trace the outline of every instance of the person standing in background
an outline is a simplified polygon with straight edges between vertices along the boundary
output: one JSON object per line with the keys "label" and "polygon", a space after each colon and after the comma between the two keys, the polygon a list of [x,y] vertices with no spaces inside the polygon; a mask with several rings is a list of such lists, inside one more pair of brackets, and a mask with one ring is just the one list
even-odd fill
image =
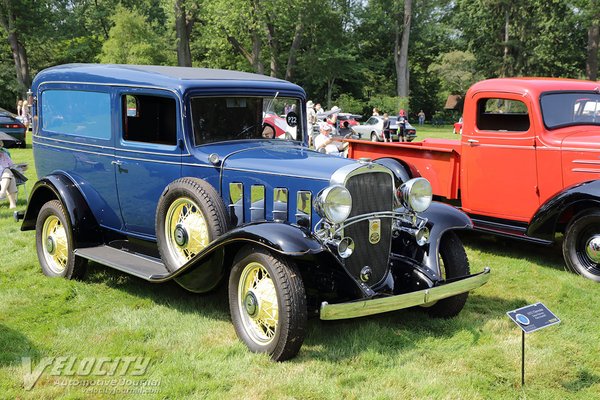
{"label": "person standing in background", "polygon": [[23,100],[18,100],[17,105],[17,115],[22,122],[23,106]]}
{"label": "person standing in background", "polygon": [[399,112],[397,120],[399,141],[404,142],[405,140],[405,124],[407,120],[407,117],[404,109],[400,109]]}
{"label": "person standing in background", "polygon": [[423,110],[420,110],[419,114],[418,112],[418,117],[419,125],[423,125],[425,120],[425,114]]}
{"label": "person standing in background", "polygon": [[390,127],[390,122],[389,117],[387,113],[383,113],[383,124],[382,131],[383,141],[386,142],[391,142]]}
{"label": "person standing in background", "polygon": [[29,107],[28,103],[25,99],[22,103],[22,122],[25,126],[27,132],[30,122],[30,118]]}
{"label": "person standing in background", "polygon": [[314,103],[310,100],[306,103],[307,109],[307,131],[308,137],[309,147],[312,146],[313,141],[314,137],[314,127],[317,122],[317,118],[316,113],[314,106]]}

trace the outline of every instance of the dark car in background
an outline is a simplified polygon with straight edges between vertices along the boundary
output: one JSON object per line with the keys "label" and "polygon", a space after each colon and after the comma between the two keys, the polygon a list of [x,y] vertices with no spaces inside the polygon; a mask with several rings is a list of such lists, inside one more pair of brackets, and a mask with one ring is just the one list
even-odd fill
{"label": "dark car in background", "polygon": [[4,143],[4,146],[7,147],[17,146],[22,148],[26,148],[26,136],[25,132],[26,130],[25,126],[21,123],[16,115],[4,109],[0,108],[0,131],[8,134],[17,139],[17,142],[8,142]]}

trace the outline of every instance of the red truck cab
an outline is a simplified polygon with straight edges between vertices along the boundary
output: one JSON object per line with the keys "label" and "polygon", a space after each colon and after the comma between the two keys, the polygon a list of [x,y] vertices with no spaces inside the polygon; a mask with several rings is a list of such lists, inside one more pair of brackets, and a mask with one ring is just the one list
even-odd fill
{"label": "red truck cab", "polygon": [[600,282],[600,83],[580,80],[539,78],[488,79],[473,85],[466,94],[464,106],[462,134],[460,141],[435,139],[427,139],[422,142],[395,144],[350,142],[349,157],[397,160],[409,176],[421,175],[431,181],[434,193],[440,200],[452,202],[470,215],[477,229],[547,244],[553,243],[557,233],[564,233],[563,252],[566,263],[571,269],[589,278]]}

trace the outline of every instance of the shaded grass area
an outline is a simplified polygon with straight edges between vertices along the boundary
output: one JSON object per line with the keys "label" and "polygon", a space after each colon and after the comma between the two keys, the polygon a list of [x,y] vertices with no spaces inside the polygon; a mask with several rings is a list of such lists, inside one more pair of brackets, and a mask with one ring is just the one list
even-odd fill
{"label": "shaded grass area", "polygon": [[[31,391],[24,391],[22,357],[32,357],[35,363],[45,357],[149,357],[151,362],[146,375],[130,379],[151,379],[159,381],[158,392],[129,397],[142,398],[353,399],[513,399],[517,398],[574,399],[596,399],[600,390],[600,345],[598,330],[600,315],[599,285],[564,271],[559,247],[542,247],[516,241],[471,233],[461,234],[474,272],[491,266],[493,275],[489,283],[471,294],[464,310],[457,318],[447,320],[431,319],[417,309],[346,321],[309,320],[307,339],[297,358],[285,363],[271,363],[266,356],[249,353],[237,338],[230,322],[225,288],[207,295],[190,294],[173,283],[154,285],[97,264],[91,264],[87,277],[82,282],[44,278],[37,261],[33,232],[21,232],[4,200],[0,205],[0,237],[4,246],[0,256],[0,398],[116,398],[109,394],[92,394],[83,387],[59,387],[47,370]],[[508,311],[540,300],[561,318],[561,324],[527,335],[527,386],[520,389],[520,332],[504,313]],[[31,149],[11,151],[16,162],[29,162],[32,167],[27,173],[31,190],[34,178]],[[100,377],[75,377],[81,381]]]}

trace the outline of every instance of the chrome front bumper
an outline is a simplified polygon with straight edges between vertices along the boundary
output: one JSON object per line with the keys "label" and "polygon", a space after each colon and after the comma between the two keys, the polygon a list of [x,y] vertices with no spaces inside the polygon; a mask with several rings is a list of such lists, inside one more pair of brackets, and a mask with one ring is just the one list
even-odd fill
{"label": "chrome front bumper", "polygon": [[393,311],[429,303],[473,290],[485,284],[489,280],[490,274],[490,269],[486,267],[483,272],[468,277],[464,279],[439,286],[414,292],[393,296],[368,300],[335,304],[331,304],[323,302],[320,309],[320,319],[325,320],[347,319]]}

